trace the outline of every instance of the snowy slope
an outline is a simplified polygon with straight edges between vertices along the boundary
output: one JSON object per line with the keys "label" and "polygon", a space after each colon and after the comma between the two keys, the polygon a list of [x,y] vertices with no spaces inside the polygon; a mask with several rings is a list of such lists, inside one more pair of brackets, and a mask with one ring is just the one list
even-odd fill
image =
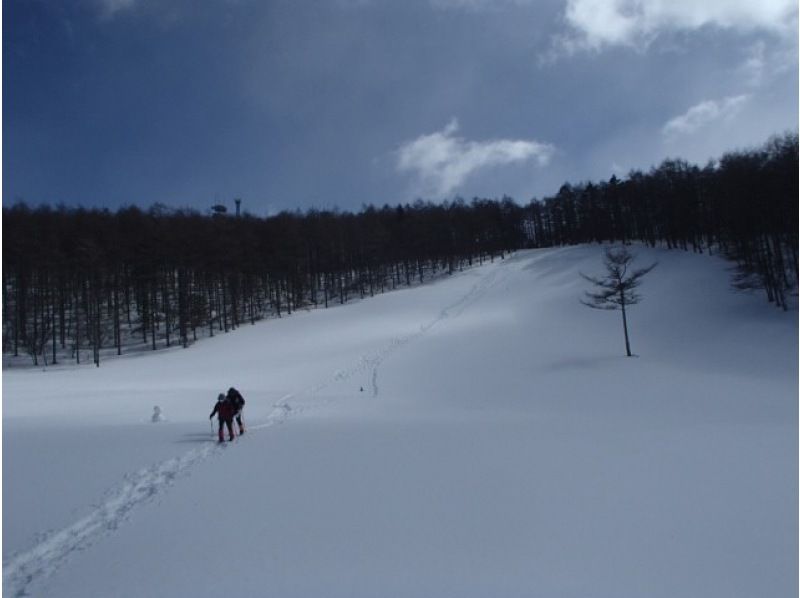
{"label": "snowy slope", "polygon": [[[588,285],[577,274],[602,272],[599,246],[528,251],[422,287],[390,293],[352,305],[298,314],[203,341],[190,349],[107,362],[103,366],[3,373],[3,590],[7,596],[382,596],[788,596],[797,594],[797,310],[783,314],[758,297],[729,292],[725,262],[712,257],[640,248],[637,263],[661,262],[643,283],[644,301],[630,313],[632,350],[640,357],[625,359],[619,313],[588,310],[577,301]],[[216,445],[207,420],[215,395],[233,384],[246,396],[249,433],[229,445]],[[149,423],[154,404],[161,407],[167,422]]]}

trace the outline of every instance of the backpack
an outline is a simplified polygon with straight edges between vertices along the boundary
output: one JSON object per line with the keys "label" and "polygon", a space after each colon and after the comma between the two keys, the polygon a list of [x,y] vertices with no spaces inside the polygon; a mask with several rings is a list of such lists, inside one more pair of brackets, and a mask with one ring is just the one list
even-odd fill
{"label": "backpack", "polygon": [[233,408],[236,412],[240,411],[245,404],[245,401],[241,393],[235,389],[231,389],[231,390],[228,394],[228,400],[232,403]]}

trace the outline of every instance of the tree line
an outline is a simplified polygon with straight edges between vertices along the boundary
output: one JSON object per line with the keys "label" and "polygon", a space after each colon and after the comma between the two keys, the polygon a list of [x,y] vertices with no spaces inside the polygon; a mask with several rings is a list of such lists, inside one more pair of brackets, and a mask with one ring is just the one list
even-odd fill
{"label": "tree line", "polygon": [[499,201],[475,200],[470,204],[460,201],[438,205],[419,201],[412,205],[366,207],[358,214],[334,211],[285,212],[273,217],[204,215],[192,210],[174,210],[158,204],[145,211],[131,206],[112,213],[108,210],[42,206],[33,209],[22,203],[3,209],[3,352],[14,355],[29,354],[35,364],[90,357],[99,366],[102,350],[115,349],[117,354],[139,347],[187,346],[201,335],[212,336],[273,315],[278,317],[309,306],[324,306],[420,283],[440,273],[451,273],[477,261],[492,260],[525,245],[518,206],[509,199]]}
{"label": "tree line", "polygon": [[555,195],[521,206],[509,198],[461,200],[436,204],[428,202],[382,207],[365,206],[359,213],[325,210],[285,212],[272,217],[209,215],[186,209],[124,207],[119,210],[17,205],[3,208],[3,354],[30,356],[35,364],[90,359],[99,366],[102,354],[189,344],[202,335],[212,336],[270,316],[279,317],[307,307],[323,307],[418,283],[521,248],[597,242],[638,242],[700,252],[719,252],[736,263],[735,286],[764,289],[768,299],[786,310],[787,296],[797,286],[798,142],[796,134],[773,138],[761,148],[730,153],[702,168],[680,160],[667,160],[647,173],[632,171],[626,179],[563,185]]}
{"label": "tree line", "polygon": [[787,294],[796,291],[798,270],[798,134],[775,136],[758,149],[731,152],[701,168],[681,160],[667,160],[647,173],[632,171],[624,181],[612,176],[608,181],[563,185],[555,196],[532,201],[527,208],[526,227],[531,244],[536,247],[595,242],[638,242],[700,252],[718,252],[735,263],[734,287],[745,289],[763,289],[768,300],[783,309],[787,309]]}

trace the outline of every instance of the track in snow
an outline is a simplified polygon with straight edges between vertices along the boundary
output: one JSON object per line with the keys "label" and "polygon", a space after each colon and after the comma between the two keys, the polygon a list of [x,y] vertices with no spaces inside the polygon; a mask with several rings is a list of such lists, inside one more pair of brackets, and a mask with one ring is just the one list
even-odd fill
{"label": "track in snow", "polygon": [[[3,591],[9,596],[19,598],[33,595],[28,592],[33,583],[48,577],[65,563],[73,553],[85,549],[104,535],[115,530],[128,519],[134,509],[166,491],[177,479],[189,472],[192,467],[225,449],[213,444],[190,450],[180,456],[169,459],[126,476],[122,484],[110,492],[107,499],[88,515],[62,530],[49,534],[33,548],[11,556],[3,561]],[[250,431],[264,429],[285,421],[294,410],[289,402],[296,397],[312,395],[334,383],[348,379],[357,374],[370,371],[371,395],[378,397],[378,369],[398,349],[417,339],[449,318],[456,317],[505,277],[497,277],[502,270],[495,268],[480,277],[465,295],[441,310],[434,319],[421,325],[417,332],[394,338],[385,346],[371,355],[361,357],[352,368],[335,372],[330,379],[302,390],[285,395],[279,399],[265,422],[249,426]]]}

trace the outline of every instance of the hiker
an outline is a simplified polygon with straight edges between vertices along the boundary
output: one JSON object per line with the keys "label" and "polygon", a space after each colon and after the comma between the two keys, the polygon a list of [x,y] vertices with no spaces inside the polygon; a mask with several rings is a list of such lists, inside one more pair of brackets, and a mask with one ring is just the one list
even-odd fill
{"label": "hiker", "polygon": [[236,421],[238,425],[240,435],[244,434],[245,430],[242,418],[242,411],[245,404],[245,400],[239,391],[232,387],[228,389],[227,400],[231,403]]}
{"label": "hiker", "polygon": [[216,413],[218,417],[219,427],[219,443],[224,442],[223,426],[227,426],[230,441],[234,441],[233,418],[234,410],[231,402],[227,400],[225,394],[220,393],[218,396],[217,402],[209,417],[210,420]]}

